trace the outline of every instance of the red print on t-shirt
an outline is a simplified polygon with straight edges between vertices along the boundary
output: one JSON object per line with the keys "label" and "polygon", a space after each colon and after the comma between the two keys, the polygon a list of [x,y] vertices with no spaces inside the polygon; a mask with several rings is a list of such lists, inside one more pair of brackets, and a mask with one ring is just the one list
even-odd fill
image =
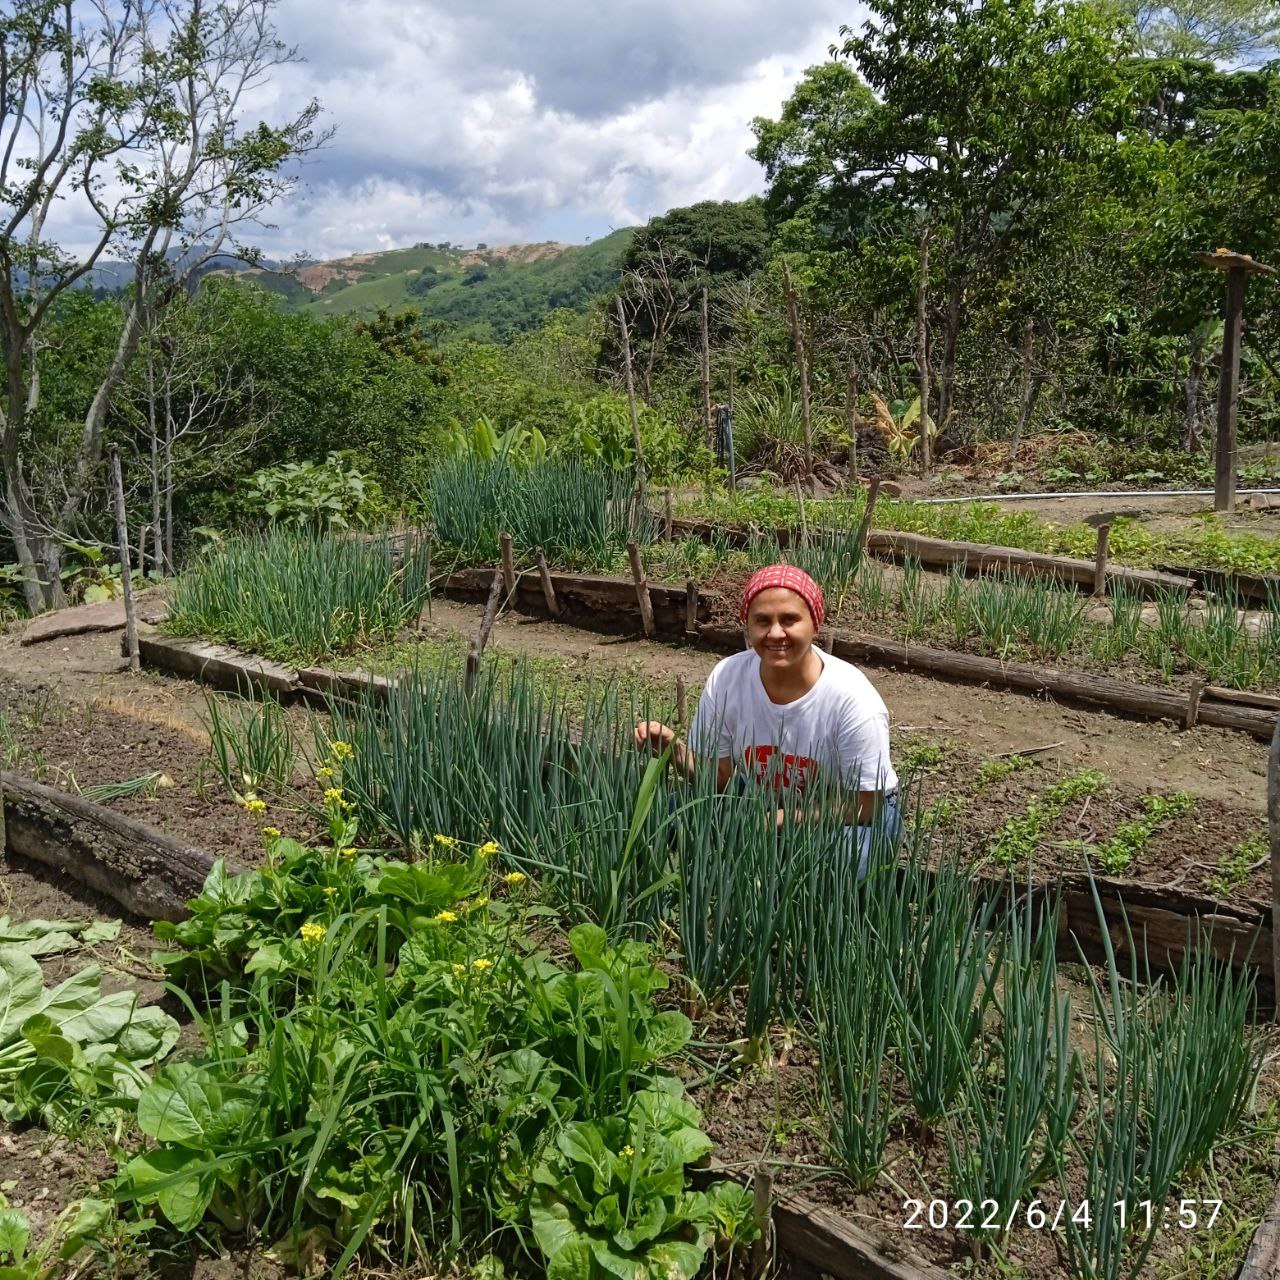
{"label": "red print on t-shirt", "polygon": [[798,794],[803,794],[810,778],[816,773],[817,763],[815,759],[783,752],[778,763],[778,748],[774,744],[745,748],[744,758],[748,768],[753,768],[758,782],[770,782],[775,790],[789,789]]}

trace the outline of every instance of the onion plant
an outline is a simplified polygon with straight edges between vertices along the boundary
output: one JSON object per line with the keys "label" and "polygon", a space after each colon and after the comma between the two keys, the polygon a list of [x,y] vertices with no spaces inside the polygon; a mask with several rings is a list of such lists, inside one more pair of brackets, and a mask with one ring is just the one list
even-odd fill
{"label": "onion plant", "polygon": [[924,871],[915,857],[909,863],[911,943],[903,949],[895,1020],[905,1077],[916,1114],[926,1132],[943,1119],[967,1077],[973,1052],[991,1002],[1002,963],[1004,934],[996,928],[997,903],[993,895],[980,900],[971,869],[961,865],[962,851],[943,854],[932,871]]}
{"label": "onion plant", "polygon": [[509,532],[516,547],[526,553],[541,545],[552,559],[570,566],[605,568],[625,554],[627,540],[652,541],[653,525],[649,514],[635,511],[631,474],[619,473],[555,457],[532,463],[509,457],[486,459],[465,455],[443,462],[433,475],[426,498],[438,539],[467,556],[494,563],[499,553],[499,534]]}
{"label": "onion plant", "polygon": [[314,661],[350,652],[361,645],[394,639],[399,630],[418,616],[428,600],[429,546],[419,537],[404,538],[398,551],[385,536],[370,538],[277,527],[261,534],[233,538],[209,549],[176,579],[166,629],[173,633],[199,635],[234,643],[269,657],[289,661]]}
{"label": "onion plant", "polygon": [[225,785],[235,794],[285,790],[292,780],[297,747],[285,710],[267,691],[255,698],[252,689],[245,689],[245,700],[235,701],[206,693],[206,722],[215,769]]}
{"label": "onion plant", "polygon": [[[1069,1044],[1070,999],[1059,991],[1055,951],[1055,904],[1045,901],[1037,910],[1030,891],[1004,915],[1005,953],[998,999],[1000,1026],[993,1045],[999,1055],[993,1077],[968,1063],[958,1096],[960,1104],[948,1124],[947,1139],[952,1192],[977,1204],[994,1199],[1006,1216],[1055,1169],[1067,1140],[1077,1100],[1078,1057]],[[1003,1216],[990,1230],[998,1237],[1006,1235],[1013,1222]]]}

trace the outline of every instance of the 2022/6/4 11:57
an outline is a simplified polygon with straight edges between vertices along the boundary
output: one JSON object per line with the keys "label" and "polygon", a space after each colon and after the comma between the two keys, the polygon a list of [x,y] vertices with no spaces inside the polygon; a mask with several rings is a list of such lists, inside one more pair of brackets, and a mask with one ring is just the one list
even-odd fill
{"label": "2022/6/4 11:57", "polygon": [[[1007,1211],[994,1199],[983,1200],[977,1204],[964,1198],[955,1201],[907,1199],[903,1203],[905,1230],[972,1230],[1006,1232],[1018,1227],[1034,1230],[1063,1230],[1067,1222],[1086,1229],[1092,1225],[1096,1210],[1088,1199],[1074,1203],[1036,1199],[1015,1202]],[[1219,1199],[1181,1199],[1175,1207],[1172,1203],[1161,1207],[1149,1200],[1113,1202],[1109,1207],[1121,1230],[1130,1227],[1149,1231],[1156,1227],[1188,1230],[1213,1228],[1223,1202]]]}

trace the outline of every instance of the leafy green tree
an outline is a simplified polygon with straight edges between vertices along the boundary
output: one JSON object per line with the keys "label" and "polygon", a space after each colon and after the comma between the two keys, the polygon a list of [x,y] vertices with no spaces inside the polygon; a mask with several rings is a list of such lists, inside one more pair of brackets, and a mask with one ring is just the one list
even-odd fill
{"label": "leafy green tree", "polygon": [[[152,318],[290,186],[288,163],[318,143],[314,101],[278,125],[262,121],[248,126],[238,117],[245,93],[293,55],[277,38],[271,20],[276,0],[142,0],[126,5],[73,4],[72,0],[14,0],[0,15],[0,346],[7,376],[0,402],[0,513],[23,572],[25,600],[32,611],[62,603],[62,540],[81,525],[101,458],[107,415]],[[129,285],[111,358],[84,415],[63,475],[33,475],[28,423],[40,406],[39,355],[57,299],[110,257],[127,262]],[[73,198],[90,220],[92,245],[85,254],[68,254],[48,237],[49,218],[57,202]]]}

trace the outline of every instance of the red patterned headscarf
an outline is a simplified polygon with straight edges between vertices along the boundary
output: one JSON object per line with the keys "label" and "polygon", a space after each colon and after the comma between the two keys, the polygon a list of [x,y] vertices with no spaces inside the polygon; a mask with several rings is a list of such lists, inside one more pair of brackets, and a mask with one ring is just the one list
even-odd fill
{"label": "red patterned headscarf", "polygon": [[751,601],[763,591],[776,588],[784,588],[797,594],[803,599],[808,608],[816,628],[821,628],[825,617],[825,601],[820,587],[806,572],[793,566],[782,564],[775,564],[758,570],[748,581],[744,589],[739,619],[745,624]]}

